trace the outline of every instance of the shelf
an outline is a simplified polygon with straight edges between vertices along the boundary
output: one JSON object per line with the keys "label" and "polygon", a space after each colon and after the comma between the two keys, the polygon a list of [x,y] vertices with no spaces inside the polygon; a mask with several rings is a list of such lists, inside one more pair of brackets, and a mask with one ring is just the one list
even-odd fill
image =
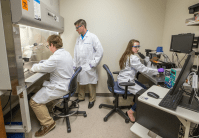
{"label": "shelf", "polygon": [[195,21],[195,18],[193,17],[191,18],[189,18],[185,20],[185,24],[188,26],[199,26],[199,21]]}
{"label": "shelf", "polygon": [[188,26],[199,26],[199,22],[197,22],[193,21],[195,22],[189,22],[185,24]]}
{"label": "shelf", "polygon": [[[142,138],[150,138],[152,137],[148,135],[150,130],[149,130],[143,126],[135,122],[131,128],[130,129],[134,134]],[[158,135],[156,137],[157,138],[163,138]],[[153,136],[155,134],[154,132]]]}

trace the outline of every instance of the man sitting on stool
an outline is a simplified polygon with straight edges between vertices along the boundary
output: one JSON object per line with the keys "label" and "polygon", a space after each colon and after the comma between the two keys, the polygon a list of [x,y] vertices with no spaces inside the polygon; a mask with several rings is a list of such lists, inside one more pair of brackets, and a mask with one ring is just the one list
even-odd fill
{"label": "man sitting on stool", "polygon": [[31,69],[31,71],[36,72],[45,72],[50,73],[50,81],[46,81],[43,83],[43,87],[32,97],[30,101],[30,105],[35,113],[36,116],[42,126],[35,134],[35,137],[40,137],[45,135],[46,134],[55,127],[55,122],[51,116],[49,114],[46,104],[51,101],[62,97],[68,93],[68,86],[71,78],[73,74],[73,64],[72,57],[69,52],[65,51],[62,47],[63,46],[62,41],[62,39],[57,35],[52,35],[48,37],[47,41],[49,45],[47,46],[53,54],[49,58],[49,59],[41,63],[36,64],[35,63]]}

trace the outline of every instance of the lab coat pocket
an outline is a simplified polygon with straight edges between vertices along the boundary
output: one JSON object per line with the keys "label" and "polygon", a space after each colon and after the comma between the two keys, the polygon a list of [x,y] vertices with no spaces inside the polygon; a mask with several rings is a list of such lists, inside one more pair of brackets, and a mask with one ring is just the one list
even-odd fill
{"label": "lab coat pocket", "polygon": [[82,68],[84,71],[87,71],[91,69],[90,65],[87,63],[83,65]]}
{"label": "lab coat pocket", "polygon": [[94,68],[92,68],[88,71],[87,72],[87,73],[89,77],[92,82],[95,80],[96,80],[97,76],[96,71]]}
{"label": "lab coat pocket", "polygon": [[[47,81],[45,82],[44,83],[46,88],[47,86],[48,91],[53,91],[57,88],[55,87],[56,85],[57,84],[53,84]],[[44,86],[44,85],[43,84],[43,86]]]}
{"label": "lab coat pocket", "polygon": [[91,76],[95,75],[96,72],[95,69],[90,67],[91,68],[87,71]]}
{"label": "lab coat pocket", "polygon": [[64,92],[68,91],[67,87],[66,89],[66,84],[65,83],[61,84],[62,83],[58,84],[55,86],[56,89]]}

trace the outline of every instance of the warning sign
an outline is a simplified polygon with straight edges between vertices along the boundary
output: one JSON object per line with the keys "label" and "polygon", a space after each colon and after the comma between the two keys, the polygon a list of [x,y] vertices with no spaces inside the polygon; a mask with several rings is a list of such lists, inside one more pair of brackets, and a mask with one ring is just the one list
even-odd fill
{"label": "warning sign", "polygon": [[27,0],[22,0],[22,8],[28,11],[28,4]]}

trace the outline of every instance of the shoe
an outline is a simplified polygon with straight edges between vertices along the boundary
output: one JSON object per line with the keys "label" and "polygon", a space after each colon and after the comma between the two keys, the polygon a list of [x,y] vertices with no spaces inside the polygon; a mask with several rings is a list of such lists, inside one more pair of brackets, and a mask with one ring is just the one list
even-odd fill
{"label": "shoe", "polygon": [[89,109],[93,107],[94,105],[94,103],[95,101],[91,102],[89,102],[88,107]]}
{"label": "shoe", "polygon": [[85,99],[83,100],[79,100],[78,98],[75,100],[74,101],[78,103],[84,101],[85,101]]}
{"label": "shoe", "polygon": [[56,125],[55,122],[52,124],[47,126],[43,126],[35,133],[35,137],[41,137],[45,135],[49,132],[54,128],[55,128]]}
{"label": "shoe", "polygon": [[[129,118],[131,123],[135,123],[135,121],[131,121],[134,119],[135,120],[134,116],[133,115],[129,117],[128,113],[126,111],[126,114]],[[132,117],[133,117],[133,118],[132,119]]]}

